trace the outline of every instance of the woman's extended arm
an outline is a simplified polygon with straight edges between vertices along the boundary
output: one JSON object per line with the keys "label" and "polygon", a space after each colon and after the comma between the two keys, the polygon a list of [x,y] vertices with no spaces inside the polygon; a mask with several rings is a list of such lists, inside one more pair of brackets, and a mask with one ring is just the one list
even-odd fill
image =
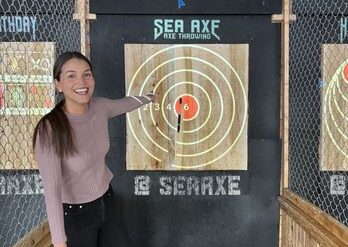
{"label": "woman's extended arm", "polygon": [[149,94],[145,96],[128,96],[120,99],[116,99],[98,98],[103,104],[105,107],[108,113],[108,117],[114,117],[123,114],[127,112],[130,112],[142,106],[155,101],[155,97],[153,94]]}

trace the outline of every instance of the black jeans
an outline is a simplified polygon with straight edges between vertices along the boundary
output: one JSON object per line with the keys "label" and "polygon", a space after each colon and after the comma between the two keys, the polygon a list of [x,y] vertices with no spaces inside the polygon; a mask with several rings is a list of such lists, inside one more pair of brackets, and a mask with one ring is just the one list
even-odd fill
{"label": "black jeans", "polygon": [[65,229],[67,237],[67,247],[126,247],[130,246],[129,241],[125,232],[121,213],[116,201],[111,185],[107,192],[101,197],[91,202],[82,204],[63,204]]}

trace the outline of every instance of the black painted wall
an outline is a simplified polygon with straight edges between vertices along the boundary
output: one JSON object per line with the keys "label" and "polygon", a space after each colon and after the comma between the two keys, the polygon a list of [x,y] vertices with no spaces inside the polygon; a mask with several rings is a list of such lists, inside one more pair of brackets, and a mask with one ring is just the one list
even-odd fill
{"label": "black painted wall", "polygon": [[[186,6],[178,9],[178,1],[126,1],[106,0],[91,2],[91,12],[97,14],[97,20],[91,23],[91,60],[95,67],[94,72],[96,83],[96,95],[119,99],[125,95],[124,50],[124,43],[249,43],[249,70],[248,171],[202,171],[198,172],[188,171],[175,172],[155,171],[127,171],[125,162],[126,118],[121,116],[111,120],[109,126],[111,145],[106,161],[114,175],[112,185],[117,195],[122,208],[125,226],[134,246],[145,247],[207,247],[214,246],[231,247],[265,247],[278,246],[279,210],[277,199],[279,192],[280,168],[279,116],[280,46],[280,25],[271,23],[271,14],[281,12],[281,1],[206,1],[200,0],[184,1]],[[162,176],[198,176],[222,176],[239,175],[241,195],[227,196],[204,195],[164,196],[159,193],[161,187],[158,182]],[[159,18],[168,19],[183,19],[185,23],[195,19],[220,19],[219,33],[220,40],[199,41],[154,39],[154,20]],[[134,178],[139,175],[148,176],[151,180],[150,196],[135,195]]]}

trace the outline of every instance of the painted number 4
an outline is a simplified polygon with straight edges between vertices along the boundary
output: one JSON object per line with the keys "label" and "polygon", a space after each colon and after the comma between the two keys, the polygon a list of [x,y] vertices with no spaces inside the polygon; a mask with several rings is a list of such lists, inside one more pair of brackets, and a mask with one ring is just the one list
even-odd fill
{"label": "painted number 4", "polygon": [[[187,103],[183,105],[183,109],[184,111],[188,111],[190,108],[188,103]],[[172,110],[173,109],[171,104],[168,104],[167,107],[168,110]]]}

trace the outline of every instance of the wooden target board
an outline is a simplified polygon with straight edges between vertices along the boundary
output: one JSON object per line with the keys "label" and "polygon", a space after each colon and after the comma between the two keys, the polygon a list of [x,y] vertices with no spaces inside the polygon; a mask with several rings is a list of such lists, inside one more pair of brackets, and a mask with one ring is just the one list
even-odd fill
{"label": "wooden target board", "polygon": [[322,76],[324,83],[321,92],[321,125],[320,148],[320,170],[325,171],[348,171],[348,45],[326,44],[322,46]]}
{"label": "wooden target board", "polygon": [[249,48],[247,44],[188,44],[184,45],[150,44],[125,44],[125,79],[127,95],[144,95],[152,91],[156,96],[156,101],[137,110],[127,114],[127,138],[126,165],[128,170],[247,170],[247,160],[248,86],[248,64]]}
{"label": "wooden target board", "polygon": [[37,168],[32,149],[32,139],[33,131],[40,118],[54,107],[54,87],[52,73],[55,56],[55,46],[53,42],[2,42],[0,45],[0,144],[0,169],[35,169]]}

